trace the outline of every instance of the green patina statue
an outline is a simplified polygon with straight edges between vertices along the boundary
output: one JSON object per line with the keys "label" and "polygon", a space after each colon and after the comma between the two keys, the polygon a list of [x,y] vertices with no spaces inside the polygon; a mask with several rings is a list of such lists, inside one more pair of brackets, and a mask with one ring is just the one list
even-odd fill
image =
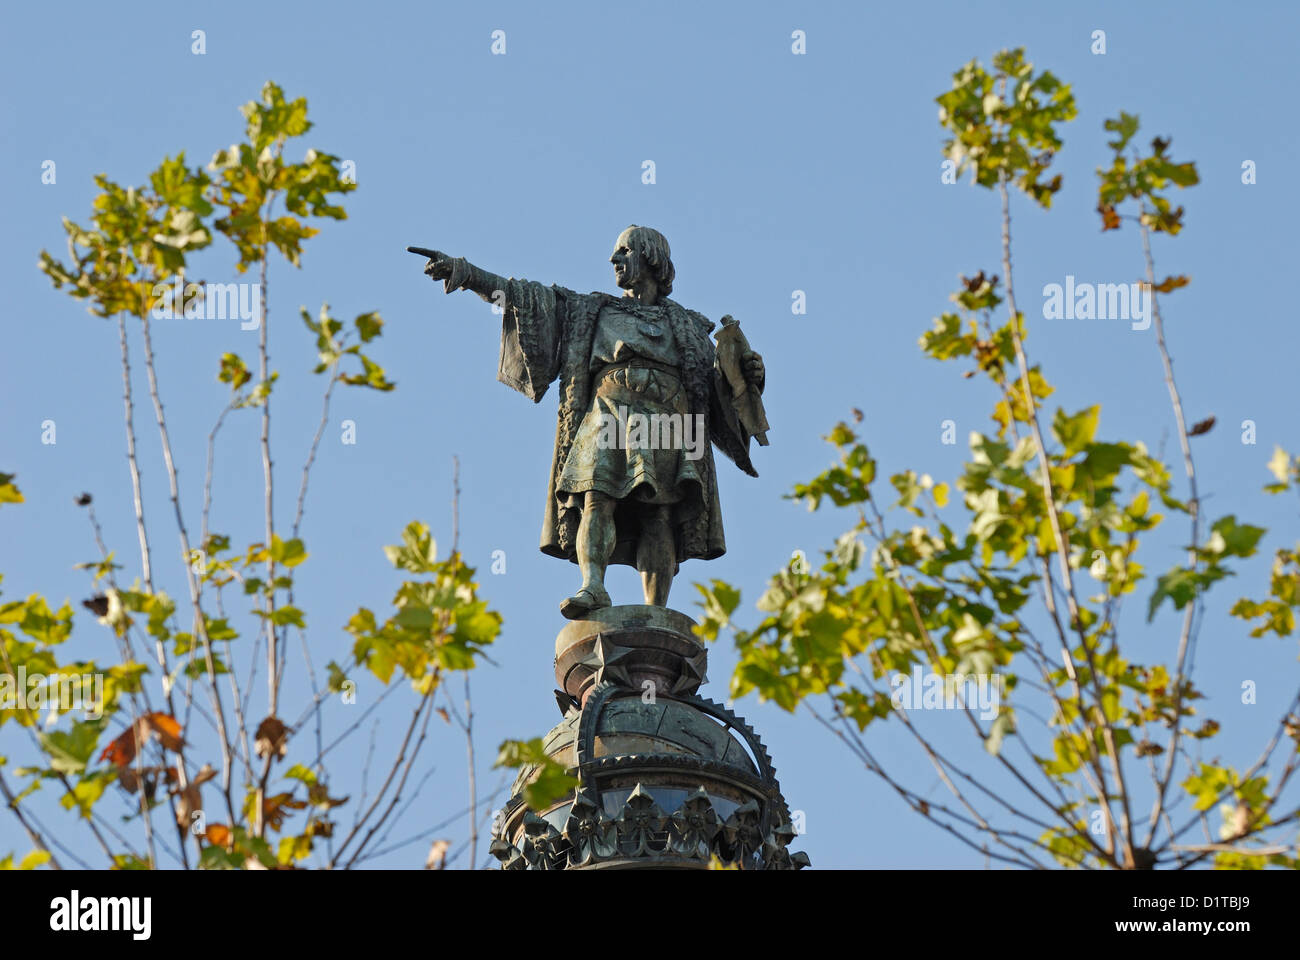
{"label": "green patina statue", "polygon": [[469,289],[504,312],[498,378],[537,403],[556,379],[560,385],[557,434],[541,542],[543,553],[577,562],[583,579],[579,590],[560,605],[564,617],[575,620],[612,603],[603,582],[608,563],[634,565],[641,574],[646,604],[666,606],[671,583],[683,559],[717,559],[725,549],[711,441],[746,473],[756,477],[747,442],[757,433],[753,410],[766,381],[763,360],[745,344],[738,363],[749,392],[736,382],[734,347],[725,352],[723,365],[710,337],[713,322],[669,299],[675,274],[667,240],[652,228],[632,226],[620,233],[610,259],[622,297],[600,292],[581,294],[563,287],[501,277],[456,258],[425,248],[407,248],[429,260],[423,271],[447,291]]}

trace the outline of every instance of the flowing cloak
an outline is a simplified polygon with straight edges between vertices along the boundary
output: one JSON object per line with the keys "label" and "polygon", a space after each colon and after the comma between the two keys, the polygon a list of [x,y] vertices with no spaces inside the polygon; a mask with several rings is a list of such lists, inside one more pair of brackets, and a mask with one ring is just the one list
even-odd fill
{"label": "flowing cloak", "polygon": [[[600,308],[619,299],[602,291],[584,295],[564,288],[511,278],[506,284],[498,380],[539,403],[553,381],[559,381],[559,404],[555,445],[540,546],[543,553],[576,562],[576,543],[583,499],[557,491],[557,481],[565,466],[577,431],[592,404],[591,356]],[[704,415],[707,437],[746,474],[758,476],[749,458],[748,441],[731,400],[731,393],[715,364],[715,347],[708,335],[713,322],[667,298],[662,298],[680,359],[681,381],[686,386],[691,414]],[[726,552],[711,445],[705,445],[705,454],[696,464],[702,483],[687,500],[672,507],[677,559],[714,559]],[[616,545],[610,562],[635,566],[638,528],[632,518],[616,510]]]}

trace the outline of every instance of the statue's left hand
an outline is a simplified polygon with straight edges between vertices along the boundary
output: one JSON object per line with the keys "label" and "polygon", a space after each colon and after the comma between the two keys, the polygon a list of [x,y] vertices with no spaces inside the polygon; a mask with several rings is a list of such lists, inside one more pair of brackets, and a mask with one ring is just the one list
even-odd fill
{"label": "statue's left hand", "polygon": [[745,354],[742,359],[746,379],[761,390],[765,382],[765,368],[761,355],[752,351]]}

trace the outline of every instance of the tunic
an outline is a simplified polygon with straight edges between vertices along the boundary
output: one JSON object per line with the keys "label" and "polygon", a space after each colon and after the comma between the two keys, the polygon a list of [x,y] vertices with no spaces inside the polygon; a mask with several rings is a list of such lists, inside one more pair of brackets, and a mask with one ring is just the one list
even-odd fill
{"label": "tunic", "polygon": [[701,418],[692,416],[665,307],[637,307],[635,316],[620,298],[599,308],[589,368],[593,377],[592,402],[581,423],[557,481],[557,494],[573,496],[595,490],[612,498],[648,505],[674,504],[692,500],[692,488],[705,486],[696,464],[709,444]]}
{"label": "tunic", "polygon": [[[748,474],[757,476],[748,455],[748,442],[731,401],[731,392],[716,367],[710,320],[664,297],[655,308],[621,303],[622,299],[602,292],[580,294],[565,288],[510,278],[506,285],[498,379],[539,403],[553,381],[560,383],[557,434],[540,545],[543,553],[575,561],[577,533],[585,492],[595,489],[619,501],[615,509],[616,543],[610,562],[635,566],[641,514],[647,504],[670,504],[677,560],[721,557],[725,548],[711,442]],[[611,422],[631,423],[634,413],[646,417],[675,415],[682,427],[701,430],[693,445],[639,445],[629,429],[624,443],[606,442]]]}

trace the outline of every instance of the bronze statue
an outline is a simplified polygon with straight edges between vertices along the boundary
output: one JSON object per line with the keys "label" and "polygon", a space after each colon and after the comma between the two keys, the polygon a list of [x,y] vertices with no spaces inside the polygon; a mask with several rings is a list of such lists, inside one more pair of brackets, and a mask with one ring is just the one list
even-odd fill
{"label": "bronze statue", "polygon": [[542,552],[578,563],[583,580],[579,590],[560,605],[564,617],[575,620],[612,603],[603,583],[610,562],[635,566],[641,574],[646,604],[666,606],[672,580],[682,559],[717,559],[725,549],[711,441],[747,474],[757,476],[748,453],[749,437],[767,428],[758,397],[766,384],[762,358],[745,344],[739,356],[740,373],[750,390],[739,389],[732,355],[724,372],[709,334],[714,323],[668,298],[675,275],[666,238],[650,227],[630,226],[619,235],[610,259],[622,297],[600,292],[581,294],[563,287],[501,277],[432,249],[407,248],[429,259],[423,272],[444,284],[446,293],[466,288],[504,309],[498,379],[538,403],[554,380],[560,383],[557,435],[541,542]]}

